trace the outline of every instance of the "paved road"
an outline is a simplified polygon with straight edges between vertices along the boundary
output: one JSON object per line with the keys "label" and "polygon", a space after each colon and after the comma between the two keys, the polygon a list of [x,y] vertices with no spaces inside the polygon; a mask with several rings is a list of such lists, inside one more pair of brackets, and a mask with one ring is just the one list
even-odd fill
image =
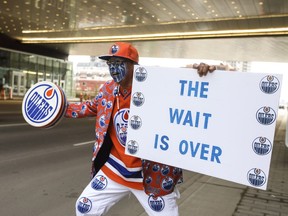
{"label": "paved road", "polygon": [[89,181],[89,173],[92,141],[94,140],[94,119],[64,119],[55,128],[49,129],[39,129],[26,125],[20,112],[21,108],[19,103],[9,104],[1,104],[0,119],[0,216],[45,216],[58,216],[74,215],[74,204],[76,200],[83,188]]}
{"label": "paved road", "polygon": [[[21,114],[21,104],[13,101],[6,103],[0,102],[0,216],[69,216],[74,215],[74,203],[89,180],[90,161],[92,142],[94,138],[94,119],[64,119],[53,129],[38,129],[27,125],[24,121]],[[268,186],[268,191],[259,190],[196,173],[184,171],[185,183],[179,186],[181,197],[178,202],[180,210],[180,215],[187,216],[193,215],[198,216],[244,216],[248,215],[263,216],[271,215],[288,216],[288,149],[284,146],[285,124],[285,113],[282,109],[282,115],[278,118]],[[132,195],[123,199],[109,211],[108,216],[120,216],[125,215],[134,216],[139,215],[143,216],[147,214]]]}

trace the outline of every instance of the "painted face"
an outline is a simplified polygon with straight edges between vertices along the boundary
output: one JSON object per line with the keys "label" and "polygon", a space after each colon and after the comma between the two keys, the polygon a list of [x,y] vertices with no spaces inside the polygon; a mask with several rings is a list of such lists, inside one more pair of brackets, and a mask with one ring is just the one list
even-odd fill
{"label": "painted face", "polygon": [[125,77],[127,73],[127,69],[125,60],[117,58],[112,58],[108,61],[107,62],[107,66],[108,64],[110,74],[114,81],[118,83],[122,81]]}

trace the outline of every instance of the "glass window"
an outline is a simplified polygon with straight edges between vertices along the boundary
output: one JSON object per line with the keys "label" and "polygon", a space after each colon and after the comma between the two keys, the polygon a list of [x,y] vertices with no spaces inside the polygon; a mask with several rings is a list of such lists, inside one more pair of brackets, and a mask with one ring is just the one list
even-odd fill
{"label": "glass window", "polygon": [[13,68],[18,69],[20,68],[19,59],[19,53],[12,52],[11,54],[11,58],[10,67]]}
{"label": "glass window", "polygon": [[[16,86],[13,90],[15,94],[23,94],[24,90],[27,91],[31,86],[37,82],[46,80],[55,82],[63,87],[67,97],[73,96],[75,93],[73,86],[73,66],[71,62],[68,62],[57,59],[27,53],[23,53],[11,51],[3,50],[0,47],[0,84],[6,84],[10,86]],[[20,91],[16,88],[21,85],[23,87],[23,91]],[[12,75],[19,72],[20,76],[14,76]]]}
{"label": "glass window", "polygon": [[13,84],[16,85],[18,85],[18,76],[14,76],[14,77],[13,81],[14,80]]}
{"label": "glass window", "polygon": [[9,54],[8,52],[3,50],[4,51],[0,50],[0,67],[8,67],[9,65]]}

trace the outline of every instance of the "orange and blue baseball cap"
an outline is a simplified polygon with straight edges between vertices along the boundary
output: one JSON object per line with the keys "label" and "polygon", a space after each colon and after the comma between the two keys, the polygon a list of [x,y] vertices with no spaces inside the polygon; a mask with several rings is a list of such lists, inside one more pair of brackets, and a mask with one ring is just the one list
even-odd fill
{"label": "orange and blue baseball cap", "polygon": [[99,56],[99,58],[104,60],[108,60],[112,57],[119,57],[131,60],[132,61],[136,64],[138,64],[139,60],[139,57],[137,49],[129,43],[121,42],[115,42],[111,47],[108,55],[105,55]]}

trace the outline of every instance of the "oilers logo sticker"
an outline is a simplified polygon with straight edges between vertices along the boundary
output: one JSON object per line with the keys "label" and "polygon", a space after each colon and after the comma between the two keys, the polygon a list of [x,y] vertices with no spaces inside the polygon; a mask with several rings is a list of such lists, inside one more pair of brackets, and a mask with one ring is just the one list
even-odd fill
{"label": "oilers logo sticker", "polygon": [[139,107],[143,105],[145,100],[144,97],[144,96],[141,92],[137,92],[135,93],[134,93],[132,97],[132,101],[135,106]]}
{"label": "oilers logo sticker", "polygon": [[147,170],[150,169],[150,162],[143,159],[142,162],[143,169]]}
{"label": "oilers logo sticker", "polygon": [[272,144],[271,144],[270,140],[264,137],[258,137],[253,141],[252,146],[253,150],[256,154],[261,155],[266,155],[270,153],[272,148]]}
{"label": "oilers logo sticker", "polygon": [[129,109],[125,108],[126,109],[122,109],[115,114],[114,119],[114,127],[117,135],[118,141],[122,144],[120,145],[124,146],[126,145],[127,133],[128,124],[129,116]]}
{"label": "oilers logo sticker", "polygon": [[278,79],[277,78],[277,77],[270,75],[265,76],[262,80],[261,78],[260,84],[260,87],[261,91],[265,92],[263,93],[271,94],[275,93],[279,89],[280,83]]}
{"label": "oilers logo sticker", "polygon": [[153,165],[152,170],[154,172],[158,172],[160,169],[160,165],[156,163],[156,164]]}
{"label": "oilers logo sticker", "polygon": [[102,175],[97,175],[99,176],[96,176],[93,180],[91,184],[91,187],[96,190],[104,190],[106,188],[107,184],[108,184],[107,179],[106,177]]}
{"label": "oilers logo sticker", "polygon": [[132,116],[130,119],[130,126],[134,129],[136,130],[140,128],[142,124],[142,121],[140,117],[138,116]]}
{"label": "oilers logo sticker", "polygon": [[111,101],[108,101],[106,107],[107,109],[111,109],[113,104]]}
{"label": "oilers logo sticker", "polygon": [[107,102],[107,100],[106,99],[102,99],[101,102],[102,106],[105,107]]}
{"label": "oilers logo sticker", "polygon": [[111,53],[114,54],[118,52],[119,48],[119,46],[117,45],[113,45],[111,48]]}
{"label": "oilers logo sticker", "polygon": [[95,98],[97,100],[103,98],[103,93],[104,92],[100,91]]}
{"label": "oilers logo sticker", "polygon": [[161,184],[161,188],[166,191],[169,191],[173,189],[173,186],[174,182],[172,178],[170,177],[165,177],[162,182]]}
{"label": "oilers logo sticker", "polygon": [[256,118],[259,123],[265,125],[269,125],[273,123],[275,121],[276,117],[276,113],[272,108],[268,107],[263,107],[259,109],[256,114]]}
{"label": "oilers logo sticker", "polygon": [[102,128],[105,127],[106,123],[105,122],[106,117],[107,116],[104,115],[100,116],[99,121],[100,128],[101,126]]}
{"label": "oilers logo sticker", "polygon": [[134,74],[135,79],[139,82],[144,82],[146,80],[147,76],[147,72],[145,68],[143,67],[139,67],[137,68],[136,69]]}
{"label": "oilers logo sticker", "polygon": [[138,143],[134,140],[130,140],[127,144],[127,149],[130,154],[132,154],[132,155],[137,153],[139,148],[139,147]]}
{"label": "oilers logo sticker", "polygon": [[65,95],[62,89],[53,83],[45,81],[36,84],[28,90],[23,99],[22,106],[22,113],[24,118],[26,122],[32,126],[37,127],[44,127],[46,128],[54,126],[61,118],[65,111],[66,105],[66,100]]}
{"label": "oilers logo sticker", "polygon": [[182,169],[180,168],[176,168],[176,166],[173,170],[173,174],[176,175],[180,174],[181,172],[182,174]]}
{"label": "oilers logo sticker", "polygon": [[151,209],[157,212],[161,212],[164,209],[165,205],[164,199],[161,197],[159,197],[155,198],[152,194],[150,197],[149,195],[148,202],[148,203]]}
{"label": "oilers logo sticker", "polygon": [[169,175],[167,174],[171,171],[170,170],[169,166],[165,165],[161,168],[161,174],[164,176]]}
{"label": "oilers logo sticker", "polygon": [[247,175],[248,181],[251,185],[258,187],[259,187],[263,186],[266,182],[266,176],[264,172],[260,169],[256,168],[252,168],[254,169],[249,170]]}
{"label": "oilers logo sticker", "polygon": [[84,214],[89,212],[90,211],[92,207],[92,203],[91,200],[85,197],[81,197],[78,201],[77,205],[77,209],[80,213]]}
{"label": "oilers logo sticker", "polygon": [[152,181],[152,177],[151,176],[147,176],[145,179],[145,183],[148,184],[150,184]]}

